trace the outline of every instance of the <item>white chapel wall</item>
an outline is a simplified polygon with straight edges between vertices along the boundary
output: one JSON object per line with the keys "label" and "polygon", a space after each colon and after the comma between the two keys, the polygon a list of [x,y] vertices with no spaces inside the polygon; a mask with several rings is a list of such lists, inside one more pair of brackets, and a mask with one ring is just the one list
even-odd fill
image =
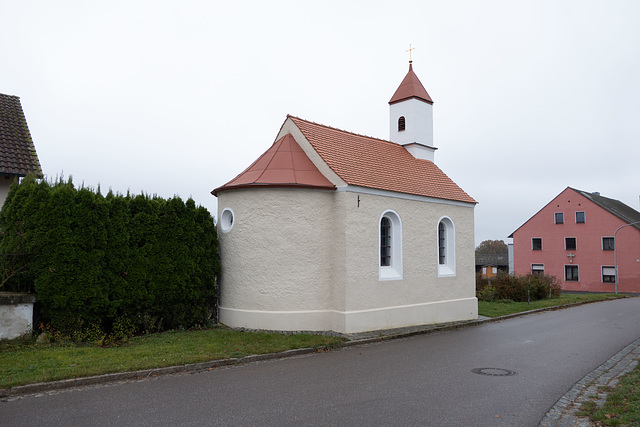
{"label": "white chapel wall", "polygon": [[[346,330],[352,332],[477,318],[477,301],[475,295],[474,220],[474,206],[461,206],[347,192],[337,194],[347,219],[345,279],[338,283],[349,283],[345,293],[344,317]],[[378,273],[379,258],[378,239],[380,214],[387,209],[391,209],[399,215],[402,222],[402,238],[403,280],[380,281]],[[456,233],[456,275],[452,277],[438,277],[437,228],[439,219],[446,215],[454,222]],[[359,196],[360,206],[356,207]]]}
{"label": "white chapel wall", "polygon": [[331,250],[334,246],[332,228],[333,191],[277,188],[263,188],[225,191],[218,195],[218,215],[227,207],[233,209],[234,221],[232,229],[228,233],[218,232],[222,268],[220,314],[222,322],[231,326],[279,330],[329,330],[334,327],[330,285],[334,282]]}

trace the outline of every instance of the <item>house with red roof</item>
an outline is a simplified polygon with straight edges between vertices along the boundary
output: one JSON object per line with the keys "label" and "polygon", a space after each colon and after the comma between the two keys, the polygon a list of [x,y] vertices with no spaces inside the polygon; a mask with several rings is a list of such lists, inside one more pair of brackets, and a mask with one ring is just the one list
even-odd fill
{"label": "house with red roof", "polygon": [[640,293],[640,212],[617,200],[605,197],[596,192],[591,193],[568,187],[509,236],[513,241],[513,261],[516,274],[545,274],[555,276],[559,281],[563,290],[576,291]]}
{"label": "house with red roof", "polygon": [[220,279],[220,321],[228,326],[270,330],[357,332],[472,319],[477,318],[474,271],[474,209],[476,201],[451,180],[434,162],[433,129],[433,102],[414,72],[410,61],[409,71],[390,101],[390,141],[357,134],[288,115],[270,148],[238,176],[211,192],[218,198],[218,225],[222,271]]}
{"label": "house with red roof", "polygon": [[10,95],[0,94],[0,208],[4,203],[10,187],[14,180],[32,174],[38,177],[42,177],[42,171],[21,104],[19,97]]}

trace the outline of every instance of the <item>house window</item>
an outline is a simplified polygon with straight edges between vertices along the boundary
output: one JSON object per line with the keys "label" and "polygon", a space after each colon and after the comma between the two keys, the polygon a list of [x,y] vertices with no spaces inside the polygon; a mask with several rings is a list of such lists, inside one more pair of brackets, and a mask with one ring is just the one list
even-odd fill
{"label": "house window", "polygon": [[544,265],[542,264],[532,264],[531,267],[531,274],[535,276],[540,277],[544,276]]}
{"label": "house window", "polygon": [[555,213],[555,224],[563,224],[564,222],[564,214],[562,213]]}
{"label": "house window", "polygon": [[398,131],[404,131],[405,129],[405,118],[404,116],[400,116],[398,120]]}
{"label": "house window", "polygon": [[402,279],[402,228],[399,216],[393,211],[385,211],[380,218],[379,227],[379,280],[398,280]]}
{"label": "house window", "polygon": [[565,249],[568,250],[576,250],[577,248],[577,239],[574,237],[566,237],[565,240]]}
{"label": "house window", "polygon": [[497,267],[492,267],[492,272],[493,274],[497,274]]}
{"label": "house window", "polygon": [[602,282],[605,283],[615,283],[616,273],[616,271],[614,266],[603,266],[602,269]]}
{"label": "house window", "polygon": [[532,250],[542,250],[542,238],[532,238]]}
{"label": "house window", "polygon": [[605,250],[614,250],[615,246],[615,244],[614,237],[603,237],[602,240],[602,249]]}
{"label": "house window", "polygon": [[576,265],[565,265],[565,281],[578,281],[578,266]]}
{"label": "house window", "polygon": [[444,217],[439,220],[437,231],[438,251],[438,276],[456,276],[455,244],[455,230],[454,225],[451,219],[447,217]]}
{"label": "house window", "polygon": [[586,222],[585,213],[586,212],[575,212],[575,219],[576,223],[584,223]]}

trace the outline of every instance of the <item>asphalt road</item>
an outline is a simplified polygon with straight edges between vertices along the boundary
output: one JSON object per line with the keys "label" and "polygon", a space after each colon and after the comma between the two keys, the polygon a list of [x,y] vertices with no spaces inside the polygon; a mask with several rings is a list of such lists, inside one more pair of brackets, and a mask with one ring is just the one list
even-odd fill
{"label": "asphalt road", "polygon": [[324,425],[535,426],[560,397],[580,379],[627,345],[640,337],[640,298],[630,298],[535,314],[474,327],[348,348],[324,353],[215,369],[209,372],[161,377],[140,381],[58,392],[0,403],[0,426],[46,425],[82,426],[99,425]]}

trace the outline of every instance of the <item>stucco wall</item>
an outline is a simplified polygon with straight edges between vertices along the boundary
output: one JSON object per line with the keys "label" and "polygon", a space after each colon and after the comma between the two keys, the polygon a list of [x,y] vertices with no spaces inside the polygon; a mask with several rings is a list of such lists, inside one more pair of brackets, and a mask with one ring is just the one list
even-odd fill
{"label": "stucco wall", "polygon": [[[372,324],[364,329],[377,329],[435,322],[477,318],[477,302],[475,296],[474,236],[473,207],[433,203],[382,196],[344,192],[336,194],[347,220],[346,277],[347,288],[346,293],[345,311],[354,324],[351,328],[364,328],[356,319],[361,318]],[[379,225],[380,217],[386,209],[393,210],[400,218],[402,225],[402,280],[380,280],[378,271],[379,257]],[[456,264],[456,275],[452,277],[438,277],[437,225],[441,217],[447,215],[455,224]],[[438,314],[437,302],[449,304],[449,308]],[[360,199],[360,207],[356,207],[358,195]],[[387,312],[383,316],[381,310]]]}
{"label": "stucco wall", "polygon": [[0,339],[12,339],[31,332],[33,325],[33,306],[36,299],[35,294],[24,294],[1,292],[0,295]]}
{"label": "stucco wall", "polygon": [[[333,246],[331,216],[333,201],[333,191],[264,188],[226,191],[219,194],[218,217],[225,208],[230,207],[234,213],[234,226],[227,234],[219,231],[220,251],[222,266],[220,312],[222,323],[247,315],[246,310],[269,312],[276,318],[280,312],[301,313],[329,310],[331,297],[330,285],[334,282],[331,250]],[[279,329],[276,325],[264,324],[261,329]],[[234,324],[233,326],[258,327],[253,324]]]}
{"label": "stucco wall", "polygon": [[[433,105],[417,99],[410,99],[390,105],[390,140],[397,143],[402,144],[416,142],[427,145],[433,146]],[[397,125],[399,116],[405,116],[406,127],[404,131],[398,131]]]}
{"label": "stucco wall", "polygon": [[[219,194],[219,216],[226,207],[233,209],[235,215],[234,226],[228,233],[219,232],[223,276],[221,282],[221,321],[229,325],[262,329],[299,330],[329,330],[351,332],[477,318],[477,302],[475,296],[473,205],[458,206],[346,191],[329,191],[263,188],[225,191]],[[395,211],[402,221],[403,280],[379,280],[379,217],[388,209]],[[452,277],[438,277],[437,226],[439,219],[446,214],[455,224],[456,275]]]}

